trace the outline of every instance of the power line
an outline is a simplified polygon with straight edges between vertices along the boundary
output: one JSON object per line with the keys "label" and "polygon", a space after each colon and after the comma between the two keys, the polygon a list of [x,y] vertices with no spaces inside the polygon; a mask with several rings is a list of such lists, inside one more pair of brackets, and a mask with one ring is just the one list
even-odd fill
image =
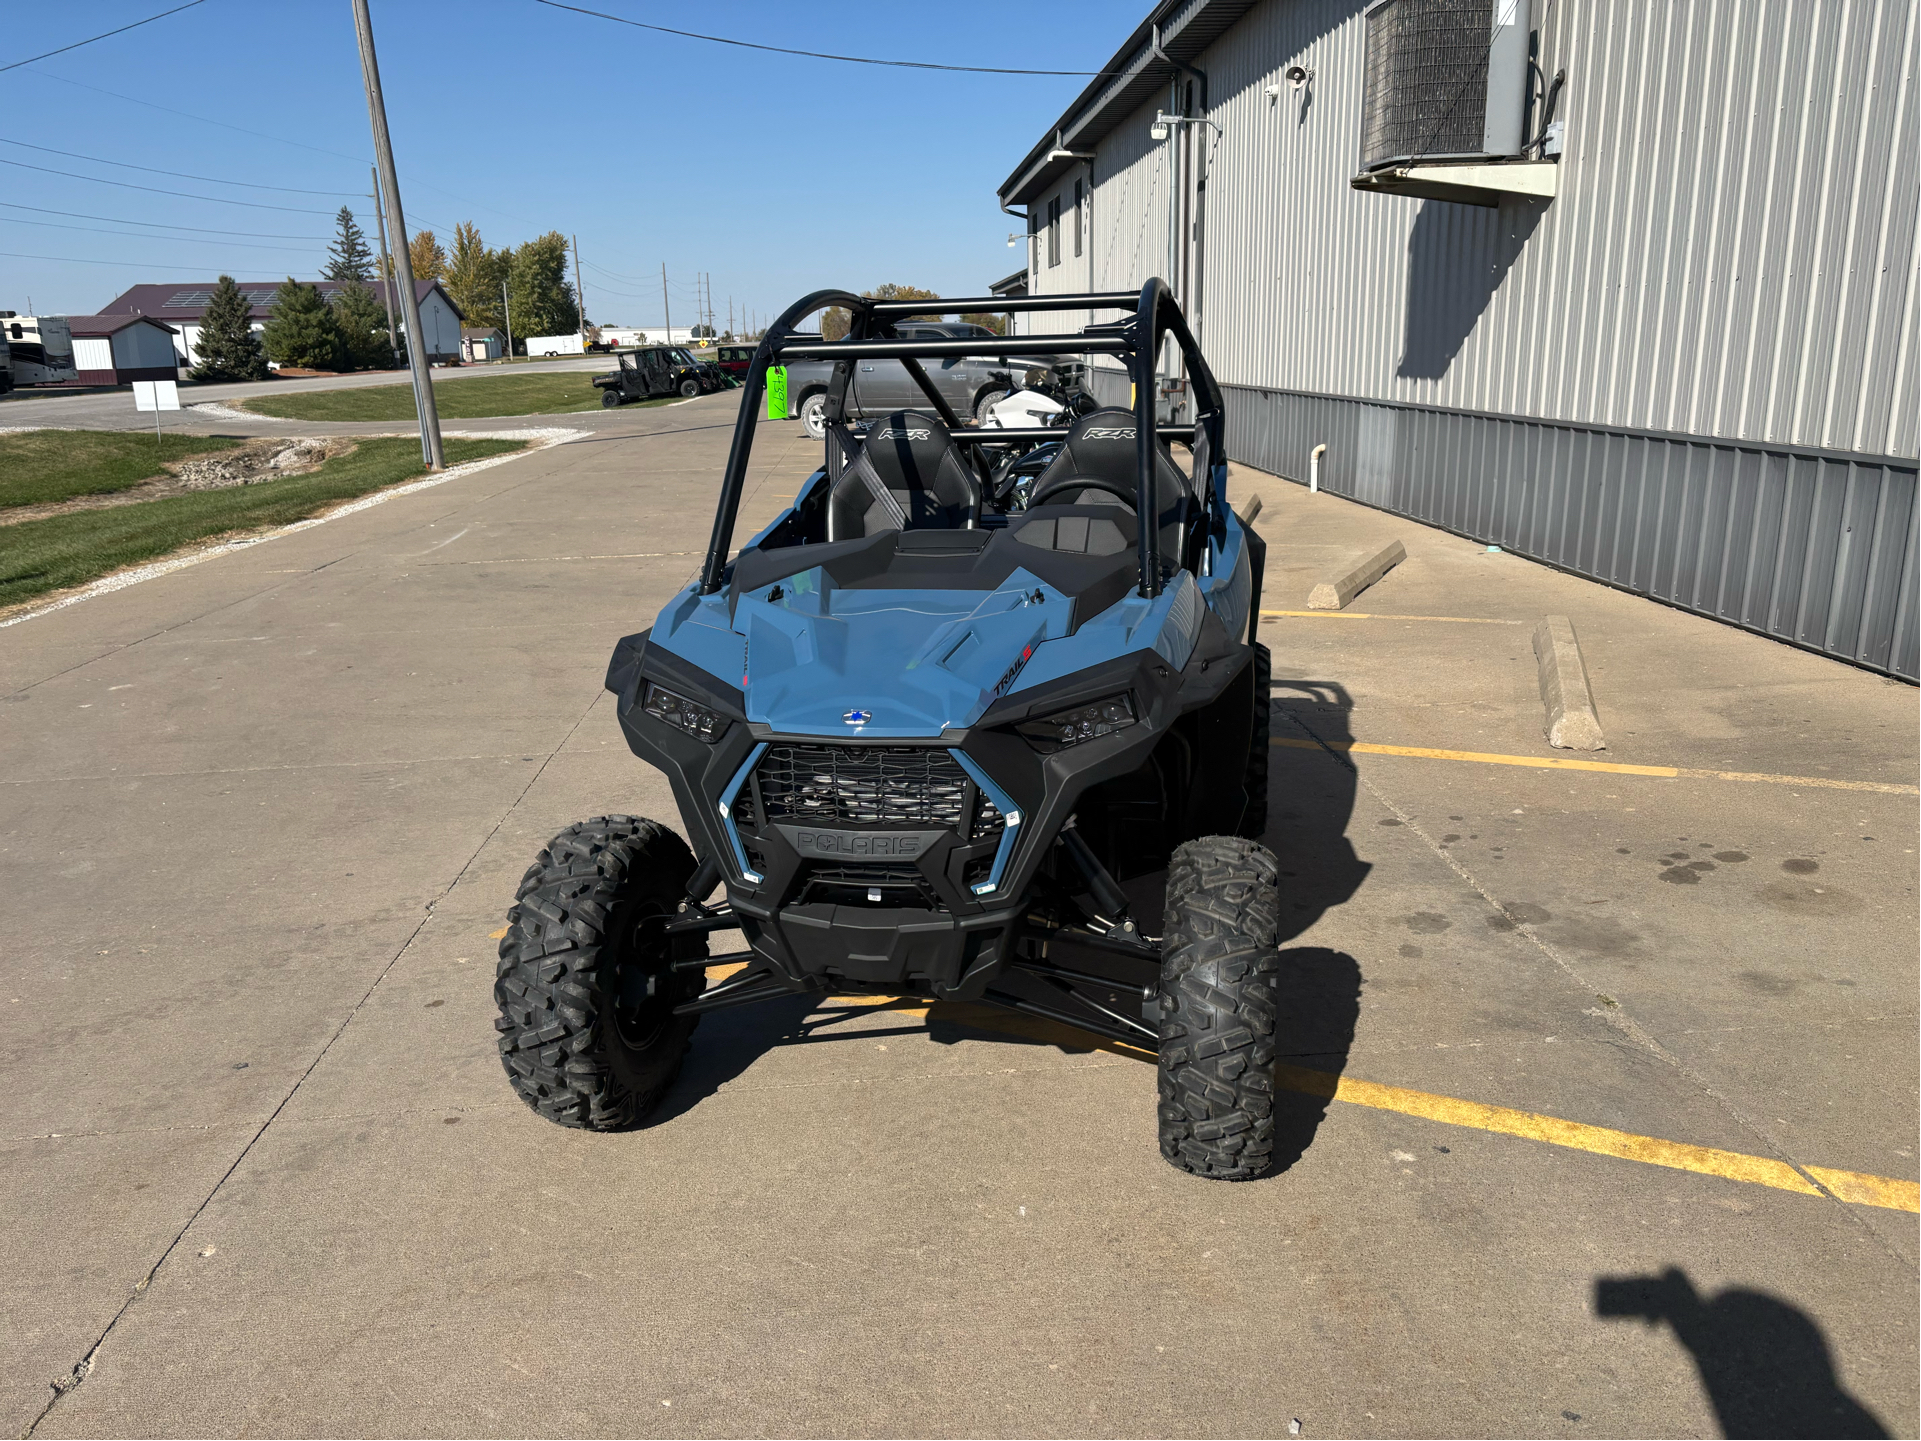
{"label": "power line", "polygon": [[291,213],[331,215],[332,212],[295,207],[288,207],[180,192],[63,171],[7,159],[0,157],[1,164],[107,185],[178,197],[249,208],[260,208]]}
{"label": "power line", "polygon": [[188,0],[185,4],[146,18],[36,56],[29,57],[0,67],[0,73],[79,48],[106,38],[123,33],[201,4],[205,0]]}
{"label": "power line", "polygon": [[862,57],[787,48],[681,30],[637,21],[552,0],[535,0],[540,4],[659,33],[768,52],[810,58],[893,67],[956,72],[1038,76],[1095,77],[1119,72],[1026,69],[948,65],[939,63]]}
{"label": "power line", "polygon": [[0,136],[0,142],[45,153],[149,173],[193,180],[265,190],[310,195],[341,196],[359,194],[353,191],[343,192],[297,188],[203,176],[182,172],[176,172],[41,146]]}
{"label": "power line", "polygon": [[[0,257],[9,258],[20,258],[69,263],[76,263],[146,269],[150,270],[167,268],[150,262],[131,262],[91,260],[68,256],[54,256],[8,252],[0,252]],[[165,266],[176,266],[182,263],[177,261],[168,261]]]}
{"label": "power line", "polygon": [[226,240],[206,239],[188,236],[171,236],[144,234],[136,231],[104,229],[96,226],[81,226],[51,222],[35,221],[0,215],[0,224],[21,225],[150,239],[160,239],[175,243],[210,245],[310,254],[314,253],[311,246],[281,246]]}
{"label": "power line", "polygon": [[[360,166],[369,163],[365,156],[354,156],[217,120],[41,70],[35,69],[30,72],[36,76],[211,126],[321,154],[352,161]],[[468,205],[530,225],[537,223],[526,218],[468,198],[417,178],[409,184],[432,190]],[[319,192],[331,194],[355,194],[359,192]],[[437,225],[436,229],[452,229]]]}
{"label": "power line", "polygon": [[158,228],[191,231],[222,236],[242,236],[250,238],[329,242],[335,237],[329,236],[302,236],[279,233],[234,232],[224,228],[189,227],[159,222],[150,222],[122,217],[104,217],[88,214],[28,205],[17,202],[0,201],[0,207],[61,215],[69,218],[99,220],[108,223],[138,225]]}

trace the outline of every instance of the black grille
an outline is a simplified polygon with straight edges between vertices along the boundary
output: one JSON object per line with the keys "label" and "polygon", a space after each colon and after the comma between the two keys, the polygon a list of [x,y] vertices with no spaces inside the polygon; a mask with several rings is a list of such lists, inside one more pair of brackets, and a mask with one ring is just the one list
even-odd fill
{"label": "black grille", "polygon": [[865,747],[822,745],[777,745],[770,747],[755,771],[766,821],[918,826],[960,829],[972,782],[946,750],[920,747]]}
{"label": "black grille", "polygon": [[1362,168],[1371,168],[1391,161],[1421,156],[1471,155],[1482,153],[1485,143],[1488,90],[1488,64],[1494,0],[1386,0],[1367,15],[1365,92],[1363,106]]}
{"label": "black grille", "polygon": [[830,866],[817,865],[810,868],[799,899],[801,904],[816,903],[937,911],[946,909],[933,885],[913,866],[861,865]]}

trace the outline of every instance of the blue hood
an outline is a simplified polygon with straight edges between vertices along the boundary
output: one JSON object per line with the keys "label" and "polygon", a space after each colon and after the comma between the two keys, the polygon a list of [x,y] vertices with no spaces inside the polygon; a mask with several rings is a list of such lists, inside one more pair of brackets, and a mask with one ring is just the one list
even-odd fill
{"label": "blue hood", "polygon": [[743,691],[747,718],[787,735],[929,737],[971,725],[1000,697],[1142,648],[1158,650],[1177,668],[1183,667],[1198,635],[1203,603],[1191,576],[1181,573],[1161,596],[1151,600],[1129,595],[1071,633],[1074,600],[1018,568],[994,591],[842,588],[816,567],[738,597],[730,617],[726,593],[703,596],[692,586],[664,608],[649,640]]}

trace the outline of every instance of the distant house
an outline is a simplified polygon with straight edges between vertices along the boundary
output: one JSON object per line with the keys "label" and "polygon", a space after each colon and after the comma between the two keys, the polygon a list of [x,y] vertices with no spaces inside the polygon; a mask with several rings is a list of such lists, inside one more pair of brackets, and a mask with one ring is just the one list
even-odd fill
{"label": "distant house", "polygon": [[505,358],[507,352],[507,342],[505,334],[496,327],[464,327],[461,331],[461,357],[464,362],[483,361]]}
{"label": "distant house", "polygon": [[83,386],[114,386],[138,380],[176,380],[178,360],[175,328],[143,314],[119,314],[66,317],[72,338],[76,379],[70,383]]}
{"label": "distant house", "polygon": [[[102,315],[135,314],[158,320],[178,329],[176,349],[182,367],[198,363],[196,347],[202,318],[214,287],[213,281],[170,285],[151,284],[134,286],[103,308]],[[438,281],[415,281],[415,292],[421,315],[425,354],[434,363],[457,362],[461,357],[462,316]],[[256,331],[262,330],[271,314],[280,281],[238,283],[251,305],[251,324]],[[336,282],[323,280],[312,282],[329,300],[342,286]],[[376,280],[369,283],[378,299],[386,300],[388,282]],[[396,320],[404,336],[406,327],[396,304]]]}

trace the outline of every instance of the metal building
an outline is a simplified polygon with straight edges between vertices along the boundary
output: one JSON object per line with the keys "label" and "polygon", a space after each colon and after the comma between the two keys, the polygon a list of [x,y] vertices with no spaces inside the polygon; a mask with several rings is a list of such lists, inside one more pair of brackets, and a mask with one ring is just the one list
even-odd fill
{"label": "metal building", "polygon": [[1374,0],[1163,0],[1000,187],[1002,206],[1027,217],[1032,291],[1124,290],[1157,273],[1173,282],[1228,394],[1231,457],[1303,481],[1317,445],[1326,489],[1861,665],[1917,679],[1917,213],[1916,0]]}

